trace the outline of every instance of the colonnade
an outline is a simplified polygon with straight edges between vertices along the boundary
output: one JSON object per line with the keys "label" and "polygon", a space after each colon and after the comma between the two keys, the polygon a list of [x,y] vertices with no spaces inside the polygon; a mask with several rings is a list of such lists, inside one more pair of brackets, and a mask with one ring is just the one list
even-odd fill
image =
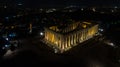
{"label": "colonnade", "polygon": [[55,46],[57,48],[62,51],[65,51],[78,44],[91,38],[95,35],[96,32],[97,34],[98,30],[98,25],[95,25],[89,28],[84,29],[75,31],[74,32],[63,35],[64,34],[57,33],[53,31],[46,28],[45,29],[45,40],[47,40],[50,44],[51,42],[51,45]]}

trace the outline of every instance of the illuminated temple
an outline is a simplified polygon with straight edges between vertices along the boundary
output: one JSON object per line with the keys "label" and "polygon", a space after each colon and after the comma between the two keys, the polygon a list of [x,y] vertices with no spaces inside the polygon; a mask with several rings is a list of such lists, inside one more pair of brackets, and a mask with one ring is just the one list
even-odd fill
{"label": "illuminated temple", "polygon": [[47,27],[45,29],[45,41],[50,45],[48,46],[52,46],[54,49],[55,53],[59,52],[61,53],[68,50],[73,47],[87,40],[93,37],[98,31],[98,25],[97,23],[87,22],[75,22],[70,24],[64,25],[58,25]]}

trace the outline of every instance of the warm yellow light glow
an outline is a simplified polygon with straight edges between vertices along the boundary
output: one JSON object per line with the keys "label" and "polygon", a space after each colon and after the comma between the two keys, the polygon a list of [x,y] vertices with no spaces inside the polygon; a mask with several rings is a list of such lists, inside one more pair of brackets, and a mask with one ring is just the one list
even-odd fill
{"label": "warm yellow light glow", "polygon": [[50,29],[55,31],[57,28],[57,26],[53,26],[48,29]]}
{"label": "warm yellow light glow", "polygon": [[[92,26],[90,22],[84,22],[79,24],[77,23],[73,24],[75,23],[69,25],[64,29],[63,30],[57,28],[57,26],[53,26],[48,28],[45,28],[45,38],[49,44],[50,43],[52,46],[57,47],[54,49],[57,49],[61,52],[63,52],[70,49],[72,47],[87,40],[95,35],[96,32],[97,34],[98,30],[98,25],[96,25]],[[74,31],[72,32],[71,32],[67,34],[68,33],[65,33],[69,31]],[[78,26],[82,26],[80,28],[80,30]],[[59,30],[60,30],[62,31],[60,32]],[[59,32],[57,32],[58,30]],[[74,30],[75,29],[77,30]]]}
{"label": "warm yellow light glow", "polygon": [[55,41],[54,36],[55,35],[51,33],[52,42],[54,43]]}
{"label": "warm yellow light glow", "polygon": [[15,26],[11,26],[12,30],[14,27]]}
{"label": "warm yellow light glow", "polygon": [[57,40],[55,43],[56,44],[58,44]]}
{"label": "warm yellow light glow", "polygon": [[92,23],[88,22],[82,22],[89,25]]}
{"label": "warm yellow light glow", "polygon": [[62,50],[64,50],[64,45],[62,45]]}
{"label": "warm yellow light glow", "polygon": [[71,42],[70,37],[70,36],[68,36],[68,46],[70,46],[70,40]]}
{"label": "warm yellow light glow", "polygon": [[83,27],[84,28],[86,28],[88,26],[84,24]]}

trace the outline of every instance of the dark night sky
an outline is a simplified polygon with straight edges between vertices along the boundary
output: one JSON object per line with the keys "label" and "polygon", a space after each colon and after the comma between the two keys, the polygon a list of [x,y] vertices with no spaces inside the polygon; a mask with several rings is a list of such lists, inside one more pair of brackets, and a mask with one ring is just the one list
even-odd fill
{"label": "dark night sky", "polygon": [[[99,6],[103,5],[107,6],[112,5],[110,6],[115,5],[117,5],[119,0],[25,0],[26,2],[24,3],[27,3],[29,5],[33,6],[37,6],[50,7],[55,6],[59,7],[71,5],[75,5],[86,6],[92,6],[96,5]],[[28,3],[28,2],[29,2],[30,3]]]}
{"label": "dark night sky", "polygon": [[12,4],[16,3],[21,2],[27,7],[62,7],[70,5],[74,5],[85,6],[93,6],[97,5],[98,6],[103,6],[101,5],[106,6],[112,6],[119,5],[120,1],[118,0],[0,0],[0,2],[10,2],[8,3]]}

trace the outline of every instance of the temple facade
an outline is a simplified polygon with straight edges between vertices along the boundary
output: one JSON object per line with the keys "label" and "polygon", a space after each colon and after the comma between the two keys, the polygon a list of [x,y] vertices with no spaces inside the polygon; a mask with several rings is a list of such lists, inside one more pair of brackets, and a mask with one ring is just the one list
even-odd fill
{"label": "temple facade", "polygon": [[98,25],[97,23],[87,22],[78,22],[74,23],[66,25],[62,26],[64,25],[53,26],[47,27],[45,29],[45,41],[50,45],[48,46],[52,46],[54,49],[55,53],[59,52],[62,53],[65,51],[66,51],[75,46],[93,37],[98,31]]}

